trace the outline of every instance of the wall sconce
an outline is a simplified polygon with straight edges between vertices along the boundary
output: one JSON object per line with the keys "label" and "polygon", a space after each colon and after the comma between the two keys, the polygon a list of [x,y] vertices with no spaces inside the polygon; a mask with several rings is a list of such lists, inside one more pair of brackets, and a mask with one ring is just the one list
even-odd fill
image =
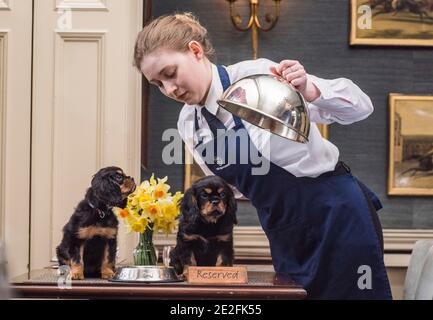
{"label": "wall sconce", "polygon": [[247,26],[242,26],[243,20],[239,14],[234,14],[234,3],[238,0],[227,0],[230,4],[230,14],[231,20],[236,29],[243,31],[252,30],[252,36],[253,58],[255,59],[257,58],[258,44],[258,30],[264,31],[266,32],[271,30],[276,24],[278,20],[280,12],[280,0],[273,0],[275,3],[275,13],[274,15],[267,13],[265,15],[265,19],[269,26],[267,27],[263,27],[259,20],[257,13],[259,4],[259,0],[250,0],[250,14]]}

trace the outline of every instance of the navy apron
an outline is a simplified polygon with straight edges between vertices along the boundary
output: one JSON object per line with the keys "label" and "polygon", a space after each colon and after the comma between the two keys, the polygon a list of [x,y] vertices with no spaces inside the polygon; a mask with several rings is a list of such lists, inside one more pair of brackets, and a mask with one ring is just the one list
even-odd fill
{"label": "navy apron", "polygon": [[[289,277],[306,289],[309,299],[392,299],[389,283],[383,260],[383,255],[370,210],[371,205],[380,210],[380,202],[373,192],[361,183],[347,170],[340,174],[325,174],[316,178],[306,177],[297,177],[263,157],[251,141],[241,120],[234,115],[235,127],[204,144],[200,137],[195,148],[213,173],[234,186],[251,201],[257,211],[261,225],[269,241],[273,265],[276,273]],[[255,152],[260,156],[262,161],[268,161],[269,173],[262,175],[252,174],[260,165],[249,157]],[[224,67],[217,66],[224,91],[231,84],[228,75]],[[215,126],[212,122],[221,124],[220,120],[206,110],[201,110],[214,133]],[[195,119],[195,134],[199,128],[196,110]],[[248,147],[240,144],[247,141]]]}

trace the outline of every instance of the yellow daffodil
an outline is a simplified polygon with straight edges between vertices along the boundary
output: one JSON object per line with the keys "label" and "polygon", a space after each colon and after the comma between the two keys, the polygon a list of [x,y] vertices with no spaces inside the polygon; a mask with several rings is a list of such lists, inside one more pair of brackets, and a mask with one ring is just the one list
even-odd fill
{"label": "yellow daffodil", "polygon": [[132,231],[142,233],[144,232],[147,226],[147,220],[145,219],[138,219],[140,220],[136,220],[131,226]]}
{"label": "yellow daffodil", "polygon": [[151,186],[150,182],[146,180],[147,181],[143,181],[140,185],[138,189],[141,190],[146,190]]}
{"label": "yellow daffodil", "polygon": [[124,209],[120,210],[119,214],[121,218],[125,218],[129,216],[129,211],[127,209]]}
{"label": "yellow daffodil", "polygon": [[149,202],[153,201],[152,200],[152,198],[150,194],[144,193],[140,193],[136,198],[137,203],[139,204],[141,208],[143,208],[141,204]]}
{"label": "yellow daffodil", "polygon": [[159,204],[156,202],[152,202],[150,203],[146,203],[145,207],[144,208],[144,212],[153,220],[161,213],[161,209]]}
{"label": "yellow daffodil", "polygon": [[175,205],[179,205],[179,201],[183,198],[183,194],[182,193],[178,191],[178,193],[177,191],[173,197],[173,202]]}
{"label": "yellow daffodil", "polygon": [[152,174],[151,178],[149,180],[150,185],[152,186],[156,186],[157,183],[154,177],[154,174]]}
{"label": "yellow daffodil", "polygon": [[171,186],[167,183],[168,177],[155,179],[153,173],[150,179],[142,182],[128,198],[126,207],[123,209],[114,207],[113,211],[119,219],[123,220],[128,228],[128,232],[136,232],[143,233],[150,228],[154,231],[161,232],[168,234],[174,232],[178,224],[179,208],[179,201],[184,195],[179,191],[172,195],[169,191]]}
{"label": "yellow daffodil", "polygon": [[155,187],[153,193],[156,199],[162,199],[166,197],[167,197],[170,186],[164,183],[162,183],[158,182],[158,183]]}
{"label": "yellow daffodil", "polygon": [[163,215],[165,218],[171,220],[176,218],[179,213],[179,211],[178,206],[174,203],[169,203],[167,204],[166,204],[161,207]]}

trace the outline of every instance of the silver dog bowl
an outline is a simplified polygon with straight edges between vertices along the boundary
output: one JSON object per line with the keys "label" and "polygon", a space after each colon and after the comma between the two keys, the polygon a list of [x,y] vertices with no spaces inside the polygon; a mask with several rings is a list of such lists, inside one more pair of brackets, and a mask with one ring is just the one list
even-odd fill
{"label": "silver dog bowl", "polygon": [[291,140],[298,142],[304,143],[308,142],[310,123],[307,105],[302,95],[283,79],[274,75],[264,74],[258,74],[243,78],[235,82],[226,90],[221,98],[217,101],[219,105],[231,113],[252,124]]}
{"label": "silver dog bowl", "polygon": [[141,282],[145,283],[162,282],[179,282],[184,280],[179,279],[175,273],[174,268],[170,267],[160,266],[125,266],[123,267],[118,267],[114,276],[110,281],[119,282]]}

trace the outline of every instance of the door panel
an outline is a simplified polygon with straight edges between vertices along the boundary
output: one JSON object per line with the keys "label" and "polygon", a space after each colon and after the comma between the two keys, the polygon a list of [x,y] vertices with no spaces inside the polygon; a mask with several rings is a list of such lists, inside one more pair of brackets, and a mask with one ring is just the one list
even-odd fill
{"label": "door panel", "polygon": [[[47,266],[55,256],[55,248],[61,240],[61,230],[89,186],[93,174],[102,167],[113,165],[120,166],[138,181],[140,177],[141,77],[132,67],[133,48],[136,35],[141,28],[142,4],[140,0],[72,1],[52,1],[35,1],[33,84],[32,172],[31,269],[37,269]],[[119,233],[120,260],[132,258],[131,253],[135,241],[132,236],[126,236],[123,226]],[[64,10],[70,4],[71,10]]]}
{"label": "door panel", "polygon": [[32,26],[32,0],[0,0],[0,240],[5,242],[10,276],[20,275],[28,271],[29,255],[29,209],[30,159],[31,89],[31,48]]}

